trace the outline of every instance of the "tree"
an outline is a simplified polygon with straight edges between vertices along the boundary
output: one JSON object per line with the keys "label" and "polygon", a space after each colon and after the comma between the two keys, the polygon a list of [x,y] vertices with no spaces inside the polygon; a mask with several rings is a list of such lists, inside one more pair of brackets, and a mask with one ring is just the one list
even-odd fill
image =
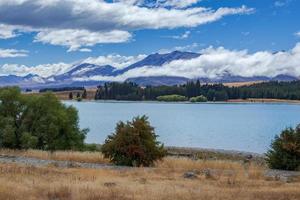
{"label": "tree", "polygon": [[184,96],[174,94],[172,95],[168,95],[158,96],[157,99],[159,101],[172,102],[176,102],[185,101],[188,99]]}
{"label": "tree", "polygon": [[87,97],[87,92],[85,88],[84,90],[81,97],[83,98],[81,99],[86,99]]}
{"label": "tree", "polygon": [[27,96],[21,95],[19,88],[5,88],[0,90],[0,147],[16,149],[27,148],[41,149],[54,151],[55,150],[61,150],[74,149],[81,150],[84,145],[84,141],[87,130],[80,130],[78,123],[79,122],[77,110],[73,107],[69,107],[60,102],[52,93],[46,93],[40,96]]}
{"label": "tree", "polygon": [[190,100],[190,102],[207,102],[207,98],[205,96],[201,95],[196,97],[191,97]]}
{"label": "tree", "polygon": [[102,151],[105,157],[110,159],[114,163],[118,165],[137,166],[149,166],[153,164],[157,160],[161,159],[165,155],[165,151],[162,144],[156,140],[158,136],[154,133],[154,128],[150,124],[146,115],[141,117],[135,117],[131,122],[127,121],[126,123],[122,122],[119,122],[116,127],[115,132],[106,139],[105,143],[102,147]]}
{"label": "tree", "polygon": [[22,125],[26,115],[28,109],[28,105],[26,103],[26,99],[21,94],[20,89],[16,87],[8,88],[1,89],[0,94],[0,145],[9,148],[15,148],[20,149],[21,145]]}
{"label": "tree", "polygon": [[71,91],[69,94],[69,99],[72,100],[73,98],[73,93]]}
{"label": "tree", "polygon": [[82,101],[82,98],[80,92],[77,92],[76,99],[78,102]]}
{"label": "tree", "polygon": [[300,126],[299,126],[295,129],[289,128],[282,131],[280,135],[275,137],[275,138],[271,145],[271,149],[267,152],[266,157],[267,162],[270,168],[286,170],[299,170],[300,166]]}

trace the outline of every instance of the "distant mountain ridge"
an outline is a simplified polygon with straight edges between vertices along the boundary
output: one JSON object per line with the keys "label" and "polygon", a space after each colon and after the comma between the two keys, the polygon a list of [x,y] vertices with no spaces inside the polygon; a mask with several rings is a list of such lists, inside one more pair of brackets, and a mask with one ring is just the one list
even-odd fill
{"label": "distant mountain ridge", "polygon": [[[54,87],[77,86],[96,86],[108,81],[114,81],[118,77],[132,70],[147,66],[158,67],[176,60],[189,60],[201,56],[201,54],[190,52],[173,51],[173,52],[162,54],[157,53],[149,55],[143,59],[126,67],[119,69],[110,65],[99,65],[87,63],[82,63],[74,65],[65,73],[44,78],[37,75],[31,74],[24,76],[9,75],[7,76],[0,76],[0,86],[6,86],[17,85],[23,88],[33,88]],[[300,78],[284,74],[281,74],[274,77],[259,76],[247,77],[233,75],[227,72],[214,79],[212,79],[205,77],[201,77],[195,78],[205,83],[218,83],[239,82],[262,81],[289,81],[298,80]],[[142,85],[171,85],[182,84],[190,80],[189,78],[178,76],[140,76],[138,77],[132,77],[127,79],[126,81],[130,81]],[[98,81],[96,77],[106,77],[107,81]]]}
{"label": "distant mountain ridge", "polygon": [[156,53],[148,56],[142,60],[135,63],[123,69],[116,72],[117,75],[122,74],[130,70],[141,67],[146,66],[162,66],[162,65],[170,62],[176,60],[187,60],[195,58],[200,56],[201,54],[189,52],[172,51],[174,52],[163,54]]}

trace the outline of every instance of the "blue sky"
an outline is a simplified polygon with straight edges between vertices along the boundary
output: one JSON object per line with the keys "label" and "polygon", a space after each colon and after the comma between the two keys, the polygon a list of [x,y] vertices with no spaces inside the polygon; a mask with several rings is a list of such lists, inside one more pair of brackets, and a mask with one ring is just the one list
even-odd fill
{"label": "blue sky", "polygon": [[[95,13],[93,17],[87,16],[80,13],[93,13],[88,5],[85,11],[81,5],[78,16],[68,16],[63,13],[68,11],[68,4],[73,0],[63,0],[61,4],[56,7],[52,5],[56,0],[35,1],[31,0],[24,0],[24,4],[20,4],[15,0],[8,4],[6,0],[0,0],[0,47],[0,66],[7,64],[25,65],[31,67],[44,64],[62,63],[70,63],[90,57],[104,56],[113,54],[125,56],[136,56],[142,54],[150,54],[156,52],[165,52],[173,50],[199,51],[212,46],[216,48],[221,46],[230,50],[246,50],[250,53],[261,51],[268,51],[273,52],[292,49],[300,40],[297,34],[300,30],[300,1],[294,0],[190,0],[195,4],[189,4],[185,7],[178,7],[175,0],[162,0],[160,5],[153,6],[153,2],[133,0],[114,2],[108,4],[127,4],[122,9],[130,9],[134,7],[138,7],[149,10],[163,9],[167,10],[166,16],[170,14],[173,10],[186,11],[198,8],[211,9],[197,15],[194,22],[180,18],[180,13],[173,16],[178,17],[179,23],[170,25],[163,24],[164,18],[155,19],[162,16],[158,15],[152,18],[147,15],[143,21],[129,19],[135,17],[144,18],[142,10],[140,16],[128,16],[129,22],[109,19],[116,17],[104,12],[102,17]],[[90,31],[85,37],[96,39],[92,41],[79,41],[75,45],[64,42],[64,37],[67,41],[71,32],[56,32],[65,29],[71,30]],[[222,8],[237,9],[216,17],[218,9]],[[40,7],[44,9],[39,15],[30,14],[30,10]],[[216,19],[199,23],[202,19],[202,14]],[[100,0],[85,0],[99,9],[97,4]],[[107,39],[101,39],[103,33],[117,35],[112,38],[106,35]],[[71,37],[70,41],[79,40],[84,33],[80,33],[78,37]],[[44,5],[34,5],[40,1]],[[120,31],[115,34],[109,31]],[[56,42],[59,37],[63,38]],[[174,22],[170,18],[170,23]],[[97,35],[100,31],[102,35]],[[33,15],[28,17],[24,15]]]}

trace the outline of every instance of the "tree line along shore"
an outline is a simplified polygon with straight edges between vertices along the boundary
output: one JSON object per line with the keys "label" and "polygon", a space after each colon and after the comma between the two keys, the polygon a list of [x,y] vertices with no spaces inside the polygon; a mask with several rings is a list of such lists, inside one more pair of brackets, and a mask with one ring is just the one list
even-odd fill
{"label": "tree line along shore", "polygon": [[207,101],[212,102],[216,102],[220,101],[225,102],[283,102],[300,103],[300,81],[284,82],[263,82],[243,85],[241,86],[229,86],[222,84],[201,84],[199,80],[194,82],[188,82],[182,85],[166,86],[140,86],[131,82],[125,82],[121,83],[117,82],[105,83],[95,88],[74,87],[54,88],[45,88],[39,91],[40,94],[49,91],[54,92],[59,99],[64,100],[106,100],[144,101],[176,101],[205,102]]}

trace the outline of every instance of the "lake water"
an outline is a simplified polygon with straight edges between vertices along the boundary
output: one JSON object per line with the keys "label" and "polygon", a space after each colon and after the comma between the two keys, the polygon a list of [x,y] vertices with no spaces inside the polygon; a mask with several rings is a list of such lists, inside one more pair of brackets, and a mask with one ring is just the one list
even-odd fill
{"label": "lake water", "polygon": [[108,134],[113,132],[117,122],[121,120],[131,120],[134,116],[141,115],[147,115],[159,136],[159,140],[168,146],[195,147],[247,151],[261,153],[266,152],[270,143],[276,134],[279,134],[282,129],[289,127],[295,127],[300,121],[300,105],[286,104],[274,104],[220,103],[194,104],[186,103],[168,103],[146,102],[84,102],[66,101],[65,104],[74,106],[79,110],[80,124],[81,128],[88,128],[90,129],[85,142],[92,143],[103,143]]}

